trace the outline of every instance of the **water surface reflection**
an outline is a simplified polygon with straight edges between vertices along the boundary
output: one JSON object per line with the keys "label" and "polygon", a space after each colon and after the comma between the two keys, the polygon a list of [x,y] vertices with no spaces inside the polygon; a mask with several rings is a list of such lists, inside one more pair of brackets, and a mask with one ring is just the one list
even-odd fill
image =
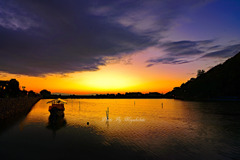
{"label": "water surface reflection", "polygon": [[49,119],[48,124],[46,127],[46,128],[51,130],[53,131],[53,135],[55,138],[56,134],[56,131],[66,126],[67,123],[64,117],[64,113],[63,116],[50,115],[48,119]]}
{"label": "water surface reflection", "polygon": [[[238,102],[230,103],[196,102],[189,102],[176,100],[160,99],[138,99],[134,100],[130,99],[68,99],[68,104],[65,105],[65,116],[62,118],[56,118],[49,116],[47,100],[43,100],[39,101],[25,119],[20,124],[13,127],[0,136],[0,152],[4,157],[12,158],[20,156],[27,159],[37,155],[41,152],[41,156],[38,156],[39,159],[47,155],[50,158],[68,158],[79,157],[92,158],[96,155],[101,158],[124,159],[210,159],[240,159],[240,111]],[[25,154],[18,148],[24,148],[30,152]],[[54,140],[51,135],[54,135]]]}

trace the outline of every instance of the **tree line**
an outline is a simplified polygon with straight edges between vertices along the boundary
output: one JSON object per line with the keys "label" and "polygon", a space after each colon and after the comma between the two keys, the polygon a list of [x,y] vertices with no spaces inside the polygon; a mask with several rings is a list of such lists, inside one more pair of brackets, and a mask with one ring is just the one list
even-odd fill
{"label": "tree line", "polygon": [[23,86],[21,91],[19,84],[19,83],[16,79],[12,79],[8,81],[0,81],[0,98],[8,98],[25,97],[39,97],[37,96],[46,97],[51,96],[51,92],[45,89],[41,90],[40,93],[37,93],[32,90],[28,91],[25,88],[27,87]]}

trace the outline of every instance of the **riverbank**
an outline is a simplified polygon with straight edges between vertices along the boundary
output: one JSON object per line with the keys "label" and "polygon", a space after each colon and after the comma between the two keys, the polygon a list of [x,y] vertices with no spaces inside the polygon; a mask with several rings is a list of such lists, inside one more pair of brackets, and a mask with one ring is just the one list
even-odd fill
{"label": "riverbank", "polygon": [[20,116],[27,114],[31,109],[34,105],[36,103],[42,98],[38,97],[20,97],[18,98],[0,98],[0,120],[14,119]]}

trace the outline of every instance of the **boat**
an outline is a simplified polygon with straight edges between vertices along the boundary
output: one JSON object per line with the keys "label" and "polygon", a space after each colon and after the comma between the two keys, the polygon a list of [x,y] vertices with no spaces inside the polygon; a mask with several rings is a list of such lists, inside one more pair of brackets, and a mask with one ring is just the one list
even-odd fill
{"label": "boat", "polygon": [[67,102],[59,98],[57,99],[55,99],[48,102],[46,103],[50,103],[53,105],[49,106],[49,111],[51,116],[55,116],[64,117],[64,113],[65,107],[64,109],[64,104],[68,103]]}

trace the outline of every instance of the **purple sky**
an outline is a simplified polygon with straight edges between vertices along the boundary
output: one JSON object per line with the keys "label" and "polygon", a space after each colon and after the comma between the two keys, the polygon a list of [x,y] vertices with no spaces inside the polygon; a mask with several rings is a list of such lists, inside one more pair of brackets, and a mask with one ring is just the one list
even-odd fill
{"label": "purple sky", "polygon": [[24,0],[20,1],[14,0],[0,0],[0,71],[8,73],[35,76],[40,76],[51,73],[69,73],[79,71],[94,71],[99,69],[99,66],[107,65],[107,58],[117,58],[122,54],[130,55],[136,52],[151,47],[159,48],[167,54],[160,54],[144,61],[146,67],[163,64],[179,65],[196,61],[203,59],[228,58],[234,55],[240,51],[240,1],[236,0],[136,0],[113,0],[115,1],[99,0],[84,1],[82,0],[73,0],[69,1],[65,0]]}

